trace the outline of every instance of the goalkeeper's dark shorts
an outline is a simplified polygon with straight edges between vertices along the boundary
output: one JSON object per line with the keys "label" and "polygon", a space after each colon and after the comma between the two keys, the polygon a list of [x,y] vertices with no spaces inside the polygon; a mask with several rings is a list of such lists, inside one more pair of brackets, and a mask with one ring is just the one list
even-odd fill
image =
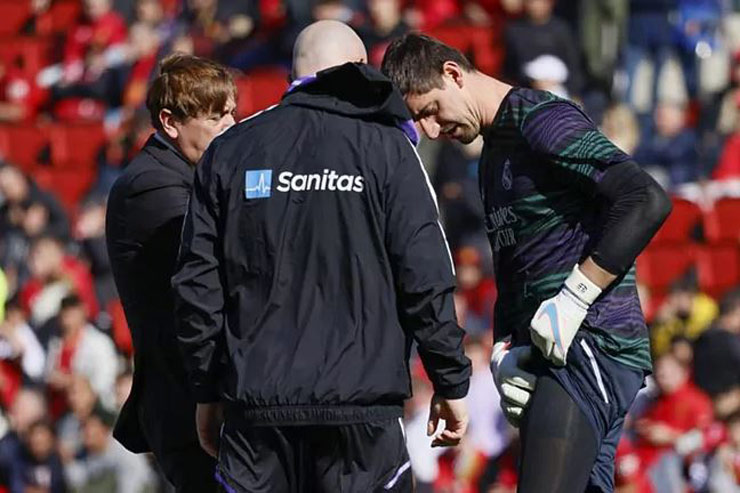
{"label": "goalkeeper's dark shorts", "polygon": [[614,490],[614,469],[616,450],[622,432],[625,416],[644,381],[644,372],[621,364],[608,357],[596,347],[587,332],[580,331],[569,348],[566,367],[558,367],[545,360],[537,348],[532,349],[535,355],[535,373],[539,375],[549,374],[559,383],[584,413],[593,429],[598,443],[598,454],[589,479],[589,491],[599,491],[610,492]]}
{"label": "goalkeeper's dark shorts", "polygon": [[390,419],[364,423],[330,426],[239,426],[227,418],[221,433],[219,460],[216,476],[226,492],[275,493],[324,492],[412,492],[412,474],[401,419]]}

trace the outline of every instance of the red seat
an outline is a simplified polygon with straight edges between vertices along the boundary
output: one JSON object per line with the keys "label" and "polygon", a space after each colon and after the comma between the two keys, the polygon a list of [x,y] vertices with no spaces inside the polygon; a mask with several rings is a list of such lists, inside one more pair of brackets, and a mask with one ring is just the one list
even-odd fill
{"label": "red seat", "polygon": [[16,124],[12,125],[5,124],[0,126],[0,155],[12,164],[16,165],[26,172],[30,172],[39,162],[40,155],[43,153],[45,147],[49,144],[48,131],[48,127],[31,124],[23,125]]}
{"label": "red seat", "polygon": [[670,243],[680,243],[690,241],[691,230],[701,221],[701,210],[695,203],[679,198],[673,198],[673,209],[670,215],[652,240],[651,245]]}
{"label": "red seat", "polygon": [[253,113],[253,106],[250,97],[250,81],[245,77],[240,77],[235,79],[235,82],[237,94],[236,114],[239,119],[246,117]]}
{"label": "red seat", "polygon": [[700,247],[697,251],[697,269],[699,286],[702,291],[716,298],[720,298],[724,294],[740,284],[740,248],[734,244],[725,244],[723,245],[709,245]]}
{"label": "red seat", "polygon": [[695,259],[695,246],[689,243],[677,245],[648,246],[637,259],[637,279],[648,287],[658,293],[665,292],[672,283],[682,277],[693,264]]}
{"label": "red seat", "polygon": [[58,121],[72,123],[84,121],[100,122],[103,118],[105,113],[105,105],[101,102],[97,100],[89,98],[65,98],[54,105],[53,113]]}
{"label": "red seat", "polygon": [[78,0],[56,0],[58,1],[53,1],[49,11],[52,21],[52,32],[57,33],[61,33],[67,31],[77,24],[77,23],[82,11],[82,3]]}
{"label": "red seat", "polygon": [[18,66],[22,68],[25,73],[35,75],[43,68],[51,64],[51,54],[53,41],[49,38],[41,37],[15,36],[16,37],[7,38],[0,40],[0,62],[7,66]]}
{"label": "red seat", "polygon": [[0,0],[0,35],[5,36],[18,34],[21,30],[26,22],[31,16],[31,11],[30,0]]}
{"label": "red seat", "polygon": [[503,59],[503,51],[497,47],[495,34],[491,27],[483,26],[457,25],[445,25],[428,30],[429,35],[457,49],[467,56],[476,66],[481,71],[488,74],[496,74],[500,69]]}
{"label": "red seat", "polygon": [[87,169],[96,167],[98,156],[105,143],[105,135],[102,122],[91,123],[59,124],[51,126],[49,135],[51,146],[51,166],[62,169]]}
{"label": "red seat", "polygon": [[726,198],[720,200],[715,203],[713,208],[705,213],[704,220],[705,235],[708,242],[713,243],[727,241],[736,243],[740,241],[740,199],[736,198]]}
{"label": "red seat", "polygon": [[237,79],[236,83],[238,92],[237,115],[241,118],[248,116],[265,109],[279,102],[288,86],[288,72],[282,68],[263,68],[251,72],[244,77]]}
{"label": "red seat", "polygon": [[94,183],[96,178],[96,168],[72,169],[62,169],[51,167],[39,167],[33,174],[34,179],[39,186],[52,192],[59,200],[72,218],[76,217],[77,209],[81,201]]}

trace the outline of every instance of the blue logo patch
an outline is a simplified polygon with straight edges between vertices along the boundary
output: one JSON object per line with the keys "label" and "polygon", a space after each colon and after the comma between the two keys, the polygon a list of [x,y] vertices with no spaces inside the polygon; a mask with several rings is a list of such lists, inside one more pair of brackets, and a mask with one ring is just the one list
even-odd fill
{"label": "blue logo patch", "polygon": [[272,170],[247,170],[245,177],[245,195],[247,199],[252,199],[267,198],[271,196],[271,186]]}

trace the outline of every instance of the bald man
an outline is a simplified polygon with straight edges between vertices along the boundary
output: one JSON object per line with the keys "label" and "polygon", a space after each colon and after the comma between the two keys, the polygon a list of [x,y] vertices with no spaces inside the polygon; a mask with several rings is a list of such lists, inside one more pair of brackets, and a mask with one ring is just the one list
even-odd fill
{"label": "bald man", "polygon": [[293,55],[293,78],[297,79],[315,74],[322,70],[348,62],[361,63],[367,63],[367,53],[363,42],[349,26],[338,21],[324,20],[310,25],[301,32],[296,40]]}
{"label": "bald man", "polygon": [[[215,139],[198,167],[185,225],[178,271],[174,278],[179,340],[198,405],[197,418],[202,447],[218,458],[218,478],[230,492],[329,492],[412,491],[412,475],[401,422],[404,400],[410,396],[409,351],[414,342],[434,389],[428,432],[432,446],[456,446],[466,429],[467,417],[463,400],[469,386],[470,364],[462,349],[463,331],[457,326],[453,302],[455,276],[432,193],[414,147],[417,137],[401,96],[384,75],[364,64],[366,52],[356,33],[341,23],[322,21],[301,32],[295,47],[294,82],[279,105],[239,124]],[[438,420],[445,420],[445,428],[437,431]]]}

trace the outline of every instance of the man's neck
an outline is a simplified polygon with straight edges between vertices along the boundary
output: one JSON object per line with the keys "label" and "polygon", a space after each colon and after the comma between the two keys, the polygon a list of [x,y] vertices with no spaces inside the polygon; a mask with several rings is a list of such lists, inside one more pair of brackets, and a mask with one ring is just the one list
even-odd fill
{"label": "man's neck", "polygon": [[64,345],[69,346],[76,346],[84,330],[84,325],[71,330],[63,335]]}
{"label": "man's neck", "polygon": [[471,89],[471,93],[477,96],[476,103],[474,109],[477,118],[481,125],[481,131],[483,131],[492,125],[503,101],[512,88],[512,86],[480,72],[476,72],[475,76],[469,79],[472,85]]}

